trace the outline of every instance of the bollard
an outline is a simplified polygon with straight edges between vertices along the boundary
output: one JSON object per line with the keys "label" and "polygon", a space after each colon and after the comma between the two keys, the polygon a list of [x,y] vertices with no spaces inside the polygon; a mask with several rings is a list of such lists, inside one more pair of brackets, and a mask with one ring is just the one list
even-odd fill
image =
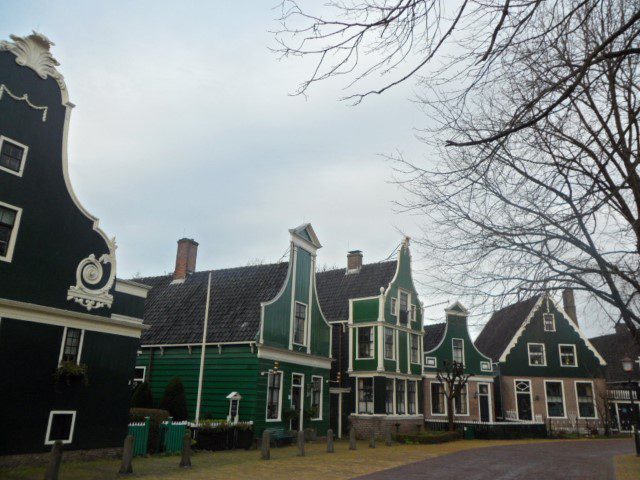
{"label": "bollard", "polygon": [[369,446],[369,448],[376,448],[376,436],[375,431],[372,431]]}
{"label": "bollard", "polygon": [[134,437],[131,435],[127,435],[125,439],[124,444],[121,466],[118,474],[129,474],[133,473],[132,464]]}
{"label": "bollard", "polygon": [[333,430],[328,428],[327,433],[327,453],[334,453],[334,437]]}
{"label": "bollard", "polygon": [[354,427],[353,426],[350,428],[349,437],[349,450],[356,450],[356,432]]}
{"label": "bollard", "polygon": [[270,434],[268,430],[264,430],[262,437],[261,446],[261,456],[262,460],[269,460],[270,458]]}
{"label": "bollard", "polygon": [[182,451],[182,455],[181,460],[179,466],[183,468],[187,468],[191,467],[191,434],[189,430],[187,430],[184,435],[183,440]]}
{"label": "bollard", "polygon": [[51,451],[50,459],[45,473],[44,480],[58,480],[58,476],[61,463],[62,453],[62,443],[60,440],[56,440],[53,445]]}
{"label": "bollard", "polygon": [[302,457],[305,456],[305,435],[304,431],[298,431],[297,437],[298,455]]}
{"label": "bollard", "polygon": [[392,446],[392,440],[391,431],[390,427],[387,427],[385,433],[385,445],[388,446]]}

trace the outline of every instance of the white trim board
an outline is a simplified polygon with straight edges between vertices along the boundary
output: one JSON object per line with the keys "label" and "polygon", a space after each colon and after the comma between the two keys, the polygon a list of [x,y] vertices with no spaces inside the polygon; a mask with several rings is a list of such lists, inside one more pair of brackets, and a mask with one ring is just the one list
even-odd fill
{"label": "white trim board", "polygon": [[326,369],[331,369],[332,358],[322,357],[293,351],[257,344],[258,349],[257,354],[258,358],[262,358],[276,361]]}
{"label": "white trim board", "polygon": [[68,438],[64,440],[61,440],[62,444],[69,444],[73,442],[73,438],[75,429],[76,415],[77,411],[63,410],[52,410],[49,415],[44,444],[47,445],[51,445],[55,443],[55,440],[50,439],[51,428],[52,424],[53,416],[57,414],[64,415],[72,415],[70,430],[70,434]]}

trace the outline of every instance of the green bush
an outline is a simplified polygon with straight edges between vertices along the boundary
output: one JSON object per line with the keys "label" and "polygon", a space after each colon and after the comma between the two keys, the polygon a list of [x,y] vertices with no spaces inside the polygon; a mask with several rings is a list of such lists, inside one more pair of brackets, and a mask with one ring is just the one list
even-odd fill
{"label": "green bush", "polygon": [[188,413],[185,394],[184,387],[179,377],[174,377],[169,383],[166,388],[162,400],[160,404],[160,408],[168,411],[175,421],[182,421],[188,419]]}
{"label": "green bush", "polygon": [[151,389],[148,382],[141,382],[136,388],[132,396],[131,403],[131,408],[153,408],[153,398]]}
{"label": "green bush", "polygon": [[65,383],[69,385],[76,382],[82,382],[86,387],[88,384],[88,373],[87,375],[88,367],[84,364],[77,364],[74,362],[62,361],[54,373],[54,381],[56,384]]}
{"label": "green bush", "polygon": [[457,432],[425,432],[414,434],[400,434],[396,435],[396,439],[399,443],[416,444],[438,444],[457,440],[461,438],[460,434]]}
{"label": "green bush", "polygon": [[146,417],[150,417],[149,442],[149,453],[152,454],[158,451],[160,447],[160,427],[161,423],[168,419],[170,415],[168,411],[160,409],[146,408],[130,408],[130,422],[144,422]]}

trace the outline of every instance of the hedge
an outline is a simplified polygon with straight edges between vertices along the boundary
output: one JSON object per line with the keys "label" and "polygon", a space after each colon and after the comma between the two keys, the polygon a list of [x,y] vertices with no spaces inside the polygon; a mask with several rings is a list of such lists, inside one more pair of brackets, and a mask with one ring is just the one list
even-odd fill
{"label": "hedge", "polygon": [[149,439],[148,452],[152,454],[160,450],[160,425],[170,416],[168,411],[160,409],[144,408],[130,408],[130,422],[141,422],[145,421],[145,417],[149,417],[150,419]]}
{"label": "hedge", "polygon": [[396,434],[396,440],[401,443],[414,444],[436,444],[459,440],[461,437],[459,433],[446,431],[447,432],[425,432],[414,434]]}

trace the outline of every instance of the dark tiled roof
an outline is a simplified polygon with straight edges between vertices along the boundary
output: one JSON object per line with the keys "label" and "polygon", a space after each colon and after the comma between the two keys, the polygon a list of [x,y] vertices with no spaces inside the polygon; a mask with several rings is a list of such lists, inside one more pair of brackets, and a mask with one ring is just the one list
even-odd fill
{"label": "dark tiled roof", "polygon": [[590,341],[607,363],[605,370],[606,382],[623,382],[628,381],[629,375],[623,371],[621,361],[627,355],[634,360],[634,371],[633,378],[640,381],[640,366],[635,362],[640,356],[640,345],[637,344],[627,329],[618,327],[616,333],[591,338]]}
{"label": "dark tiled roof", "polygon": [[346,274],[346,269],[331,270],[317,273],[316,277],[318,294],[321,307],[327,321],[347,320],[349,316],[349,299],[379,295],[381,287],[387,287],[393,278],[398,263],[394,260],[384,262],[365,264],[358,273]]}
{"label": "dark tiled roof", "polygon": [[446,329],[446,322],[442,323],[428,325],[423,326],[425,334],[423,337],[423,349],[425,353],[430,351],[434,349],[439,343],[442,339],[445,333]]}
{"label": "dark tiled roof", "polygon": [[477,349],[485,355],[491,358],[494,362],[498,361],[503,352],[539,299],[539,296],[535,296],[528,299],[515,303],[495,312],[485,326],[475,342]]}
{"label": "dark tiled roof", "polygon": [[251,341],[256,339],[260,322],[260,303],[274,298],[282,287],[287,274],[288,262],[282,263],[197,272],[188,276],[184,283],[171,285],[172,275],[134,279],[138,282],[152,286],[145,304],[144,323],[152,327],[142,334],[141,345],[151,345],[198,343],[202,341],[202,336],[209,272],[212,278],[207,333],[207,342]]}

